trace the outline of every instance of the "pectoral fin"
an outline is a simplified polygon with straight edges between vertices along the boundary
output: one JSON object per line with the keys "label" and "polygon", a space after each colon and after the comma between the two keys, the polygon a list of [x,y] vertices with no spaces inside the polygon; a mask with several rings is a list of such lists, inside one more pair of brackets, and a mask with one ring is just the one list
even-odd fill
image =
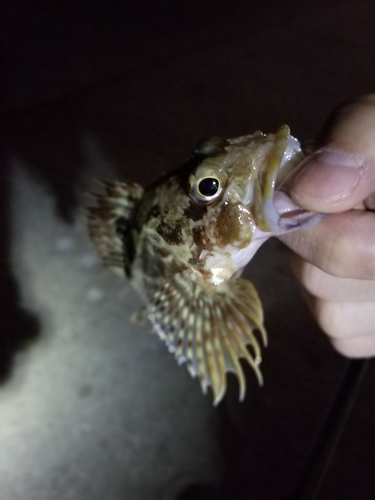
{"label": "pectoral fin", "polygon": [[239,359],[244,357],[253,369],[260,384],[264,382],[259,367],[261,360],[261,352],[259,344],[253,332],[257,328],[260,332],[265,345],[267,341],[263,321],[262,307],[257,293],[251,283],[243,279],[237,279],[218,286],[207,283],[200,274],[191,270],[175,275],[164,283],[155,293],[149,307],[148,317],[157,333],[165,342],[180,364],[186,362],[191,375],[199,378],[203,392],[206,393],[208,386],[212,387],[215,405],[220,402],[226,391],[226,372],[234,372],[238,377],[240,389],[240,400],[244,400],[246,388],[245,377]]}

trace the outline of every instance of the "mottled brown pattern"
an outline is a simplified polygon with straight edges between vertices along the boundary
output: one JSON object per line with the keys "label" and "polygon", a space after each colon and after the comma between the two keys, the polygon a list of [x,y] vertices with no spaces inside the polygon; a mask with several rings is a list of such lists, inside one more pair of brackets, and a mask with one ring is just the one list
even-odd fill
{"label": "mottled brown pattern", "polygon": [[154,217],[156,218],[160,216],[160,207],[157,205],[153,206],[149,212],[148,217],[150,219]]}
{"label": "mottled brown pattern", "polygon": [[241,225],[238,216],[238,205],[227,202],[222,205],[217,220],[215,227],[214,235],[219,246],[225,246],[234,243],[240,239]]}
{"label": "mottled brown pattern", "polygon": [[207,212],[207,206],[203,205],[197,203],[192,200],[190,200],[189,206],[185,209],[184,214],[187,218],[192,220],[194,221],[198,221],[202,219],[203,217]]}
{"label": "mottled brown pattern", "polygon": [[180,223],[176,223],[175,225],[171,226],[167,224],[163,221],[157,226],[157,232],[161,235],[166,242],[171,245],[183,245],[184,243],[182,236],[182,228]]}
{"label": "mottled brown pattern", "polygon": [[200,225],[195,227],[192,230],[193,240],[199,249],[203,249],[204,248],[208,250],[212,250],[213,249],[213,245],[210,240],[207,236],[207,232],[205,226]]}
{"label": "mottled brown pattern", "polygon": [[164,258],[169,256],[171,252],[164,248],[160,247],[159,248],[155,248],[155,252],[162,257],[164,257]]}

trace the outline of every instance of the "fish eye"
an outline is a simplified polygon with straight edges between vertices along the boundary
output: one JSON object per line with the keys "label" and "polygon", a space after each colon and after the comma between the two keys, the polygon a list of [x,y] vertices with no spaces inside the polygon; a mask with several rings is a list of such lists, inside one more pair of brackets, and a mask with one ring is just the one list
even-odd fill
{"label": "fish eye", "polygon": [[208,177],[199,181],[197,188],[198,191],[201,196],[210,197],[215,195],[219,189],[220,188],[220,184],[219,180],[213,177]]}
{"label": "fish eye", "polygon": [[197,201],[205,202],[209,202],[214,200],[218,198],[222,191],[222,186],[220,181],[217,177],[208,176],[198,180],[192,187],[192,193],[194,197]]}

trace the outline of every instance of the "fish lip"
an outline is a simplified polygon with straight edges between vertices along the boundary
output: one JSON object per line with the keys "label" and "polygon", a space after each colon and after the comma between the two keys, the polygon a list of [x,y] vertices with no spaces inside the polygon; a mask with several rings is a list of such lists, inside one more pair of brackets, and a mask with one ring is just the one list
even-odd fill
{"label": "fish lip", "polygon": [[278,223],[278,229],[277,235],[299,228],[308,226],[318,222],[324,217],[324,214],[305,210],[293,201],[287,193],[283,191],[276,191],[273,198],[274,206],[279,218]]}
{"label": "fish lip", "polygon": [[[291,199],[287,192],[279,190],[276,190],[271,200],[264,201],[262,209],[264,217],[269,229],[264,233],[266,238],[270,236],[278,236],[290,231],[309,226],[318,222],[324,217],[324,214],[315,212],[307,211],[294,202]],[[252,205],[250,201],[243,207],[252,214]],[[254,222],[257,227],[259,226],[255,218]]]}

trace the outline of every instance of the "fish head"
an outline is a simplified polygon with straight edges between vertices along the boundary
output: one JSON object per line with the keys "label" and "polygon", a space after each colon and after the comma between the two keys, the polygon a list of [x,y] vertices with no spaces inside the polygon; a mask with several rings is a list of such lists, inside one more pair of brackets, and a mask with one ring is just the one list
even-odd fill
{"label": "fish head", "polygon": [[194,224],[195,243],[201,245],[200,259],[206,269],[214,274],[214,282],[219,283],[235,275],[247,264],[261,244],[272,236],[279,235],[319,220],[321,215],[305,211],[291,200],[288,191],[290,180],[294,176],[303,157],[299,141],[290,135],[289,127],[284,125],[274,134],[264,134],[260,132],[220,142],[216,139],[208,143],[203,143],[198,151],[208,155],[190,175],[188,186],[191,203],[202,207],[202,219]]}

